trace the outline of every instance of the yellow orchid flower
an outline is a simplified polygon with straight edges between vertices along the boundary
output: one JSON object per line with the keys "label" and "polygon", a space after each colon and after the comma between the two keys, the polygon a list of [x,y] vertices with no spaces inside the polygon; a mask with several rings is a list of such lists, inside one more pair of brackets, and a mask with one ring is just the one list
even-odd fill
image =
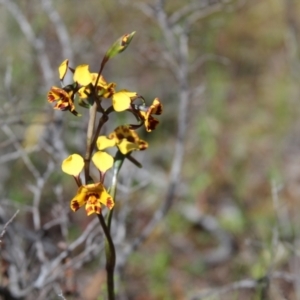
{"label": "yellow orchid flower", "polygon": [[141,110],[140,109],[139,114],[141,118],[144,122],[145,127],[148,133],[149,132],[150,132],[156,128],[159,122],[157,119],[152,116],[153,114],[158,115],[162,114],[163,108],[163,106],[160,101],[159,98],[155,98],[153,101],[153,102],[150,107],[148,107],[146,111]]}
{"label": "yellow orchid flower", "polygon": [[[96,91],[97,95],[102,97],[105,98],[110,98],[115,92],[114,87],[115,89],[116,84],[112,82],[111,83],[107,83],[105,79],[101,74],[100,76],[97,84]],[[79,89],[78,94],[81,99],[86,99],[91,93],[91,88],[88,86],[84,86]],[[95,86],[97,77],[98,77],[98,73],[90,73],[92,86]]]}
{"label": "yellow orchid flower", "polygon": [[97,146],[99,150],[103,150],[109,147],[117,146],[121,152],[121,153],[125,155],[135,150],[144,150],[148,148],[148,143],[145,141],[140,139],[136,132],[132,130],[127,126],[118,126],[108,137],[104,136],[99,136],[97,140]]}
{"label": "yellow orchid flower", "polygon": [[112,198],[108,193],[102,184],[103,183],[96,183],[94,184],[83,185],[79,187],[77,192],[75,196],[71,201],[70,208],[75,212],[81,207],[85,205],[85,208],[88,216],[94,213],[100,214],[101,210],[101,203],[111,209],[114,207],[114,202]]}
{"label": "yellow orchid flower", "polygon": [[72,113],[77,116],[81,116],[80,115],[75,109],[74,100],[74,90],[72,86],[68,85],[67,87],[61,88],[53,86],[50,90],[47,95],[48,102],[52,103],[56,102],[54,109],[56,109],[64,111],[68,110]]}

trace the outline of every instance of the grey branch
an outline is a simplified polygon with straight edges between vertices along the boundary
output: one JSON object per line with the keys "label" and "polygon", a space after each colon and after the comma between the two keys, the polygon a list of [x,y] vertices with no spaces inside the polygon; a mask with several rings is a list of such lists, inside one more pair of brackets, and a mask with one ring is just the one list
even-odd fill
{"label": "grey branch", "polygon": [[0,243],[1,241],[1,240],[6,232],[7,227],[11,224],[19,212],[19,210],[17,210],[14,214],[5,224],[0,234]]}
{"label": "grey branch", "polygon": [[297,276],[286,272],[274,272],[268,276],[263,277],[258,279],[245,279],[235,282],[229,284],[221,287],[212,288],[197,292],[192,295],[187,299],[191,300],[195,300],[216,299],[212,297],[217,297],[217,299],[221,299],[220,297],[225,294],[239,290],[246,290],[244,289],[252,290],[267,285],[269,280],[274,279],[281,279],[287,282],[292,283],[298,280]]}
{"label": "grey branch", "polygon": [[184,143],[187,126],[189,95],[188,71],[189,67],[188,58],[189,53],[188,48],[188,35],[184,30],[176,31],[179,32],[179,37],[177,38],[173,28],[169,27],[169,21],[163,6],[164,1],[160,0],[154,8],[147,6],[139,6],[146,12],[155,17],[162,31],[165,38],[166,48],[170,51],[166,52],[170,60],[174,61],[173,68],[176,64],[179,67],[175,71],[175,75],[177,79],[179,90],[179,101],[177,126],[177,136],[175,144],[175,152],[173,157],[170,175],[170,179],[165,198],[160,208],[155,213],[153,217],[143,230],[141,234],[128,244],[120,255],[118,262],[118,267],[122,267],[125,263],[129,255],[138,248],[138,247],[153,231],[156,226],[168,212],[172,205],[177,191],[176,189],[179,185],[184,153]]}
{"label": "grey branch", "polygon": [[25,16],[17,5],[17,4],[12,1],[8,0],[0,0],[0,4],[3,4],[9,11],[15,19],[18,24],[24,35],[28,41],[36,51],[37,55],[44,79],[46,84],[53,81],[54,76],[49,59],[46,53],[46,48],[42,40],[37,38],[29,22]]}

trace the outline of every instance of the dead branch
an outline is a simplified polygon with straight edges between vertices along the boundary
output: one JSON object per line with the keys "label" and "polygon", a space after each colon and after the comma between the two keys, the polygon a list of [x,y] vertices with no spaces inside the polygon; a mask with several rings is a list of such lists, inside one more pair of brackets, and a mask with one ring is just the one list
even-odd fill
{"label": "dead branch", "polygon": [[14,214],[4,225],[2,230],[0,234],[0,242],[1,244],[1,240],[6,232],[7,228],[13,221],[19,212],[19,210],[17,210]]}

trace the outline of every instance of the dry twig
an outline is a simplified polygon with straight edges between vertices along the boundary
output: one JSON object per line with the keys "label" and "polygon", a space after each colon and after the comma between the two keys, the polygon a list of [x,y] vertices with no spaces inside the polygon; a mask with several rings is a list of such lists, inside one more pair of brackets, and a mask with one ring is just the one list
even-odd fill
{"label": "dry twig", "polygon": [[19,210],[17,210],[14,214],[4,225],[2,230],[0,234],[0,243],[1,241],[1,240],[6,232],[7,228],[13,221],[19,212]]}

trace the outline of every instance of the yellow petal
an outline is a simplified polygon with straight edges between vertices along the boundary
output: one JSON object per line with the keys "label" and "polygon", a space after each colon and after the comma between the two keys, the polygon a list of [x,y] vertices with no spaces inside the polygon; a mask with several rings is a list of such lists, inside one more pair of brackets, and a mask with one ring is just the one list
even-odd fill
{"label": "yellow petal", "polygon": [[131,103],[131,97],[136,97],[137,95],[138,94],[134,92],[130,92],[126,90],[121,90],[113,95],[112,100],[113,106],[115,111],[119,111],[117,112],[123,111],[129,108]]}
{"label": "yellow petal", "polygon": [[138,142],[138,149],[141,150],[146,150],[148,147],[148,143],[145,141],[140,139]]}
{"label": "yellow petal", "polygon": [[152,105],[150,107],[150,111],[149,109],[150,114],[152,114],[161,115],[163,111],[163,106],[160,101],[159,98],[155,98],[153,101]]}
{"label": "yellow petal", "polygon": [[105,172],[113,166],[113,164],[114,160],[112,156],[105,152],[99,151],[93,155],[92,160],[95,165],[101,172]]}
{"label": "yellow petal", "polygon": [[99,150],[103,150],[107,148],[112,147],[116,145],[116,141],[114,139],[110,139],[105,136],[99,136],[97,140],[97,146]]}
{"label": "yellow petal", "polygon": [[103,190],[101,194],[100,193],[100,197],[99,201],[103,204],[105,205],[110,209],[112,209],[114,206],[114,202],[112,197],[107,192],[104,187]]}
{"label": "yellow petal", "polygon": [[64,80],[63,79],[65,76],[68,69],[68,65],[69,61],[67,58],[66,60],[64,60],[61,64],[58,69],[59,72],[59,76],[60,80]]}
{"label": "yellow petal", "polygon": [[57,87],[53,86],[49,92],[48,91],[47,98],[49,103],[54,102],[60,99],[61,97],[61,93],[59,93],[63,90]]}
{"label": "yellow petal", "polygon": [[82,87],[77,91],[79,92],[77,92],[80,98],[82,99],[86,99],[88,96],[90,89],[86,87]]}
{"label": "yellow petal", "polygon": [[98,182],[100,183],[92,183],[84,186],[89,193],[101,193],[104,187],[103,187],[102,183]]}
{"label": "yellow petal", "polygon": [[70,175],[76,176],[80,175],[79,174],[82,170],[84,166],[84,162],[83,158],[79,155],[77,154],[75,154],[71,155],[62,162],[62,171]]}
{"label": "yellow petal", "polygon": [[[107,83],[105,79],[102,75],[100,75],[97,85],[98,86],[100,86],[106,88],[108,84]],[[91,73],[91,76],[93,85],[95,85],[97,77],[98,77],[98,73]]]}
{"label": "yellow petal", "polygon": [[99,214],[101,213],[101,203],[99,201],[95,202],[88,201],[86,204],[85,208],[88,216],[94,213]]}
{"label": "yellow petal", "polygon": [[73,211],[76,211],[86,203],[86,200],[87,190],[84,186],[80,186],[78,190],[76,195],[71,201],[71,202],[70,206]]}
{"label": "yellow petal", "polygon": [[83,86],[86,86],[92,82],[92,77],[90,72],[89,71],[89,66],[85,64],[84,64],[76,67],[73,79],[74,79],[74,81]]}
{"label": "yellow petal", "polygon": [[126,155],[128,153],[135,150],[139,150],[139,146],[137,144],[127,141],[129,140],[124,139],[123,138],[119,144],[118,142],[118,147],[122,154]]}

